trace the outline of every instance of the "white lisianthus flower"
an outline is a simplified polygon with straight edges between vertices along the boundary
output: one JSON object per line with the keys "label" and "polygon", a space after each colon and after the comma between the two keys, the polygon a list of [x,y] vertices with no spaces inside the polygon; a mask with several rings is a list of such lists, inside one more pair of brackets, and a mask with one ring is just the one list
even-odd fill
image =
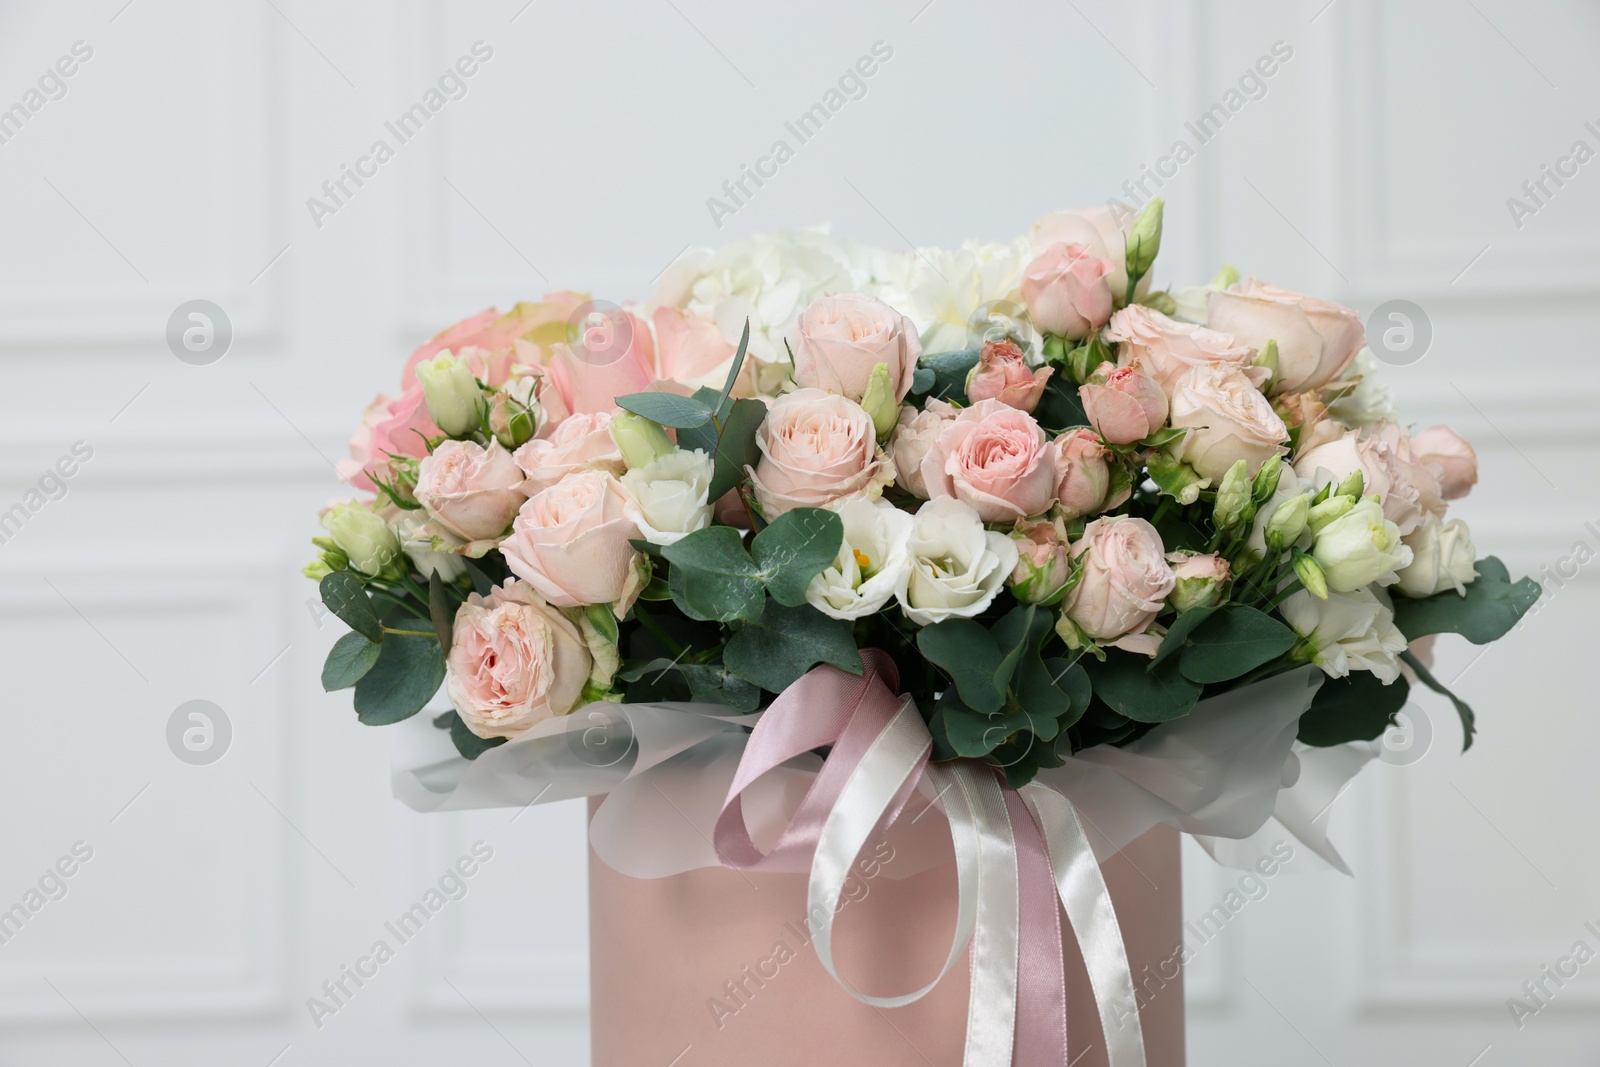
{"label": "white lisianthus flower", "polygon": [[430,417],[445,434],[455,436],[463,434],[478,424],[478,406],[483,396],[469,365],[446,350],[433,359],[419,363],[415,369],[417,380],[421,384]]}
{"label": "white lisianthus flower", "polygon": [[1407,640],[1394,624],[1392,608],[1386,597],[1370,588],[1362,588],[1350,593],[1330,592],[1326,600],[1319,599],[1304,591],[1294,593],[1279,607],[1283,617],[1305,642],[1302,658],[1310,659],[1330,677],[1344,677],[1354,670],[1368,670],[1388,685],[1399,676],[1398,653],[1407,649]]}
{"label": "white lisianthus flower", "polygon": [[813,578],[806,592],[806,601],[826,615],[836,619],[853,620],[879,611],[892,598],[912,567],[907,547],[915,524],[913,517],[883,500],[854,499],[837,508],[843,524],[843,539],[835,561]]}
{"label": "white lisianthus flower", "polygon": [[382,516],[356,499],[331,502],[321,513],[321,523],[341,552],[347,557],[352,568],[370,577],[393,573],[397,567],[402,545],[397,533]]}
{"label": "white lisianthus flower", "polygon": [[1413,552],[1413,563],[1400,570],[1396,588],[1406,596],[1417,598],[1426,597],[1448,590],[1465,595],[1465,586],[1477,578],[1475,567],[1475,549],[1466,523],[1458,518],[1443,522],[1431,513],[1425,516],[1421,526],[1404,540]]}
{"label": "white lisianthus flower", "polygon": [[1412,549],[1402,542],[1398,526],[1385,518],[1381,504],[1372,496],[1358,502],[1345,514],[1323,526],[1316,538],[1311,553],[1326,576],[1329,589],[1335,592],[1352,592],[1374,583],[1387,586],[1397,580],[1397,572],[1412,563]]}
{"label": "white lisianthus flower", "polygon": [[1018,549],[1009,535],[985,530],[976,510],[952,497],[944,497],[924,503],[916,514],[908,543],[910,562],[895,594],[906,616],[917,625],[929,625],[949,618],[974,616],[982,612],[999,592],[1018,561]]}
{"label": "white lisianthus flower", "polygon": [[627,497],[623,510],[625,516],[637,526],[645,539],[657,545],[669,545],[711,524],[713,504],[708,498],[714,467],[713,459],[700,449],[689,451],[679,449],[662,455],[643,466],[628,471],[619,479]]}

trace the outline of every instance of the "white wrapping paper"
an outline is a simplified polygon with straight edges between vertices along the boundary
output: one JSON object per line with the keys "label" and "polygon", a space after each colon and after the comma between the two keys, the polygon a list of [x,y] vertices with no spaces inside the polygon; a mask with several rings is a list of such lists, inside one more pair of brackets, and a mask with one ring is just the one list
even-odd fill
{"label": "white wrapping paper", "polygon": [[[394,727],[392,784],[396,796],[417,811],[518,807],[592,795],[606,795],[589,829],[594,851],[612,868],[634,877],[660,877],[718,864],[711,835],[755,718],[731,713],[724,706],[689,703],[592,705],[543,724],[470,762],[457,754],[447,734],[421,715]],[[1310,666],[1202,702],[1186,717],[1159,726],[1126,747],[1097,746],[1038,776],[1075,805],[1098,859],[1106,859],[1158,823],[1192,834],[1221,864],[1247,866],[1262,852],[1259,836],[1289,834],[1330,865],[1349,872],[1325,833],[1329,804],[1377,750],[1372,743],[1313,748],[1295,742],[1298,724],[1322,677]],[[745,815],[758,847],[770,848],[822,761],[807,755],[760,779],[746,796]],[[928,781],[891,832],[901,878],[950,858],[950,835],[942,817],[920,817],[937,795]]]}

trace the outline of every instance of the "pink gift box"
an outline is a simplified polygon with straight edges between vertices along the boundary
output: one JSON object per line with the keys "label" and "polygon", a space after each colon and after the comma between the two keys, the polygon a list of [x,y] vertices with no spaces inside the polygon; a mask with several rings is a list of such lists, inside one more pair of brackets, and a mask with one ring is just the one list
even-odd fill
{"label": "pink gift box", "polygon": [[[923,999],[903,1008],[880,1010],[856,1001],[827,974],[808,942],[806,874],[747,873],[714,867],[657,879],[638,879],[618,873],[590,852],[592,1063],[597,1067],[844,1067],[855,1064],[961,1067],[970,978],[965,958]],[[956,881],[952,863],[896,879],[893,852],[887,844],[862,856],[835,920],[833,942],[839,974],[865,993],[883,996],[909,993],[934,978],[948,953],[956,909]],[[1177,832],[1158,826],[1103,865],[1143,1007],[1140,1014],[1149,1067],[1180,1067],[1184,1062],[1184,1002],[1181,972],[1172,980],[1182,939],[1180,852]],[[1101,1025],[1079,951],[1063,917],[1069,1037],[1073,1067],[1102,1067],[1106,1063]]]}

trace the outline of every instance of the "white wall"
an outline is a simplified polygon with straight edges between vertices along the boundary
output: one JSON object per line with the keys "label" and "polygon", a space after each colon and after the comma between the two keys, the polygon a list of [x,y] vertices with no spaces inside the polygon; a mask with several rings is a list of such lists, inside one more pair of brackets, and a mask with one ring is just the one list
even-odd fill
{"label": "white wall", "polygon": [[[1600,163],[1587,165],[1519,228],[1505,200],[1580,139],[1598,148],[1600,14],[1578,0],[1397,2],[976,4],[968,0],[762,6],[709,0],[495,3],[98,0],[0,7],[0,107],[8,107],[80,39],[94,54],[0,151],[0,510],[82,440],[94,455],[0,550],[0,637],[10,708],[0,759],[0,909],[82,840],[94,855],[0,952],[0,1062],[22,1065],[390,1062],[582,1063],[587,1042],[581,811],[572,806],[459,818],[414,817],[387,797],[387,744],[315,681],[338,624],[319,625],[300,565],[350,425],[420,337],[471,311],[559,286],[637,298],[683,247],[815,220],[886,245],[1010,237],[1047,209],[1100,202],[1164,153],[1277,40],[1294,55],[1168,183],[1167,279],[1204,280],[1222,261],[1368,310],[1397,297],[1422,306],[1435,334],[1423,360],[1387,371],[1411,421],[1451,421],[1480,447],[1484,486],[1463,508],[1481,545],[1530,573],[1600,549],[1600,496],[1594,489],[1600,270]],[[1600,924],[1595,761],[1600,739],[1585,667],[1596,570],[1583,566],[1518,633],[1487,651],[1445,644],[1439,669],[1482,713],[1481,741],[1463,758],[1449,706],[1417,699],[1435,738],[1420,763],[1373,768],[1329,816],[1360,877],[1282,875],[1201,952],[1190,978],[1193,1064],[1590,1063],[1600,1040],[1600,962],[1586,968],[1519,1032],[1504,1002]],[[478,838],[495,848],[469,891],[318,1031],[304,1004]],[[480,38],[495,51],[456,100],[319,228],[304,203]],[[895,52],[856,99],[719,230],[704,204],[879,39]],[[191,298],[221,305],[235,334],[221,361],[193,367],[167,350],[167,316]],[[167,722],[181,703],[199,698],[224,709],[233,737],[221,761],[189,766],[168,750]],[[1233,875],[1192,863],[1187,910],[1196,916],[1227,890]]]}

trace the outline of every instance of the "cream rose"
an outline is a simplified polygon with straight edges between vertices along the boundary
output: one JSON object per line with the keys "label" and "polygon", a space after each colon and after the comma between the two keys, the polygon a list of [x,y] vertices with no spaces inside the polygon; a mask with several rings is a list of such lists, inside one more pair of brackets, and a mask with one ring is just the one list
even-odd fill
{"label": "cream rose", "polygon": [[626,515],[639,529],[646,540],[658,545],[669,545],[711,524],[713,507],[708,498],[714,467],[713,459],[697,449],[670,451],[641,467],[627,471],[621,478],[621,483],[629,498],[624,510]]}
{"label": "cream rose", "polygon": [[565,715],[578,704],[592,665],[590,653],[577,627],[567,617],[540,598],[530,584],[512,579],[483,598],[474,592],[456,612],[445,689],[465,725],[480,738],[514,737],[544,719]]}
{"label": "cream rose", "polygon": [[1120,263],[1091,253],[1084,245],[1059,243],[1050,246],[1026,266],[1021,283],[1021,291],[1033,324],[1042,333],[1059,335],[1076,341],[1102,328],[1112,316],[1114,296],[1108,281]]}
{"label": "cream rose", "polygon": [[521,488],[525,474],[498,440],[491,440],[487,449],[469,441],[445,441],[419,463],[415,496],[433,521],[467,542],[495,539],[505,532],[526,497]]}
{"label": "cream rose", "polygon": [[1277,341],[1279,366],[1276,391],[1289,392],[1317,388],[1338,377],[1365,344],[1364,328],[1359,315],[1352,309],[1247,276],[1228,289],[1212,292],[1208,299],[1209,325],[1258,350],[1270,340]]}
{"label": "cream rose", "polygon": [[624,616],[642,587],[649,565],[629,541],[641,537],[641,531],[626,515],[628,497],[615,477],[603,471],[578,471],[530,498],[517,513],[512,534],[499,546],[512,572],[524,579],[550,603],[566,608],[609,603],[619,619]]}
{"label": "cream rose", "polygon": [[910,564],[895,593],[905,615],[917,625],[929,625],[952,617],[973,617],[988,607],[1016,566],[1019,551],[1010,536],[985,530],[975,510],[958,500],[946,497],[925,502],[916,514],[908,542]]}
{"label": "cream rose", "polygon": [[902,406],[889,446],[899,485],[918,498],[927,499],[929,494],[921,472],[922,462],[942,432],[946,424],[955,418],[959,411],[953,404],[930,397],[921,411],[909,406]]}
{"label": "cream rose", "polygon": [[876,431],[871,418],[854,400],[819,389],[805,388],[781,396],[772,404],[756,438],[762,458],[750,473],[757,500],[769,520],[800,506],[832,507],[854,498],[877,498],[894,479],[894,466],[876,443]]}
{"label": "cream rose", "polygon": [[1427,597],[1449,590],[1464,595],[1466,586],[1477,578],[1475,566],[1475,548],[1466,523],[1459,519],[1444,521],[1432,514],[1427,514],[1416,531],[1405,539],[1412,553],[1412,562],[1399,571],[1396,588],[1406,596],[1416,598]]}
{"label": "cream rose", "polygon": [[1302,454],[1294,463],[1297,474],[1320,485],[1327,480],[1338,482],[1359,470],[1363,475],[1363,495],[1376,495],[1382,503],[1384,514],[1396,524],[1402,537],[1408,535],[1418,527],[1426,513],[1442,514],[1445,508],[1438,477],[1432,469],[1416,460],[1403,430],[1391,423],[1381,423],[1367,430],[1352,431]]}
{"label": "cream rose", "polygon": [[1046,433],[1029,414],[993,399],[979,402],[961,411],[942,431],[922,462],[922,476],[930,498],[953,497],[971,506],[985,522],[1012,521],[1045,512],[1056,499],[1057,470]]}
{"label": "cream rose", "polygon": [[1270,457],[1283,453],[1289,432],[1271,405],[1239,367],[1224,363],[1200,363],[1190,368],[1177,382],[1172,390],[1170,426],[1188,430],[1178,456],[1204,478],[1218,481],[1236,461],[1244,460],[1252,476]]}
{"label": "cream rose", "polygon": [[546,436],[537,437],[518,448],[513,457],[526,475],[523,491],[530,496],[561,481],[568,474],[582,470],[600,470],[619,476],[626,468],[621,452],[609,431],[614,412],[597,412],[571,415],[554,426]]}
{"label": "cream rose", "polygon": [[[1137,363],[1170,397],[1181,378],[1194,366],[1219,363],[1247,367],[1256,350],[1229,335],[1216,330],[1174,320],[1156,310],[1139,305],[1129,305],[1113,315],[1103,335],[1105,341],[1116,344],[1118,366],[1125,367]],[[1263,368],[1251,368],[1245,371],[1253,382],[1264,382],[1268,372]]]}
{"label": "cream rose", "polygon": [[881,610],[906,578],[911,565],[908,548],[914,525],[914,518],[885,501],[856,499],[837,508],[843,525],[843,539],[836,559],[810,582],[806,592],[806,601],[824,614],[837,619],[854,620]]}
{"label": "cream rose", "polygon": [[1410,444],[1415,458],[1435,472],[1441,487],[1441,495],[1444,500],[1453,500],[1466,496],[1478,479],[1478,463],[1476,453],[1468,442],[1448,426],[1435,425],[1411,437]]}
{"label": "cream rose", "polygon": [[1091,640],[1106,643],[1130,634],[1140,634],[1149,626],[1176,585],[1176,578],[1165,557],[1163,542],[1153,525],[1140,518],[1123,516],[1098,518],[1087,525],[1081,538],[1073,546],[1074,559],[1082,559],[1082,577],[1062,602],[1063,615]]}
{"label": "cream rose", "polygon": [[860,402],[864,396],[875,365],[886,364],[896,402],[908,394],[921,352],[917,331],[909,319],[878,299],[858,294],[849,293],[816,298],[799,317],[794,331],[794,379],[803,388],[821,389]]}

